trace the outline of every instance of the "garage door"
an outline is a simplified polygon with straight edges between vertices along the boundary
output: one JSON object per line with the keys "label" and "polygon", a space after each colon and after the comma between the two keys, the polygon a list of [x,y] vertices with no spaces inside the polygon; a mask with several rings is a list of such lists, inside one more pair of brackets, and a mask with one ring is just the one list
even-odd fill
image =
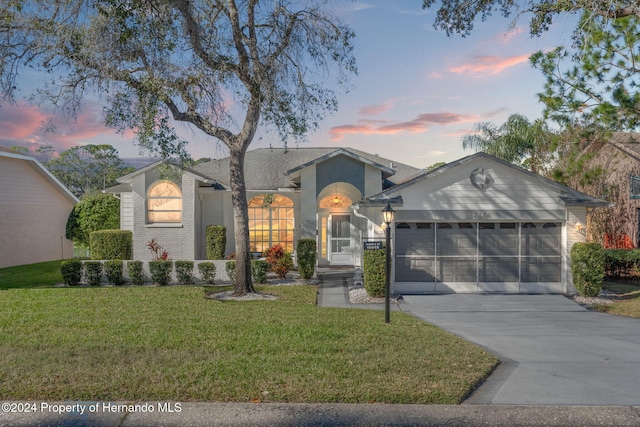
{"label": "garage door", "polygon": [[552,222],[502,223],[494,222],[480,223],[457,222],[453,223],[397,223],[395,231],[395,291],[401,293],[481,292],[562,292],[561,275],[561,224]]}

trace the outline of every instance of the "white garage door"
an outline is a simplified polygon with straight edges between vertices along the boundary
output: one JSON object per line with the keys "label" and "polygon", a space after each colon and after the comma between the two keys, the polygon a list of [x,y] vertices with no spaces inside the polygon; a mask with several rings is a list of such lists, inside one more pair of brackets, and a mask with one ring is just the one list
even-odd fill
{"label": "white garage door", "polygon": [[561,275],[561,224],[552,222],[502,223],[484,223],[453,222],[447,223],[397,223],[395,231],[395,291],[399,293],[477,292],[562,292]]}

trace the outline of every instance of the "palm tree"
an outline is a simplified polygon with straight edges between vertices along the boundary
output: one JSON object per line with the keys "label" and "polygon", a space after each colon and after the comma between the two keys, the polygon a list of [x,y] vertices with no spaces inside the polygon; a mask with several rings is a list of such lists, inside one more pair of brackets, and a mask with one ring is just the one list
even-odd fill
{"label": "palm tree", "polygon": [[542,119],[538,119],[531,123],[525,116],[514,114],[509,117],[505,123],[498,127],[488,121],[475,124],[472,133],[463,137],[462,141],[464,149],[473,149],[477,151],[482,151],[527,169],[535,173],[541,173],[548,167],[556,147],[557,135],[551,131]]}

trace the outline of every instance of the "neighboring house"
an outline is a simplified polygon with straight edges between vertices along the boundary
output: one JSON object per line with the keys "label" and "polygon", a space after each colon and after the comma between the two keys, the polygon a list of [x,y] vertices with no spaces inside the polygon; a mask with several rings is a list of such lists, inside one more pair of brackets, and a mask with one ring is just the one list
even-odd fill
{"label": "neighboring house", "polygon": [[640,208],[640,133],[614,133],[608,140],[589,146],[584,154],[586,160],[582,169],[594,177],[586,182],[576,182],[575,187],[585,192],[610,201],[613,205],[607,209],[595,210],[590,217],[589,230],[594,240],[601,242],[607,247],[629,248],[638,247],[639,239]]}
{"label": "neighboring house", "polygon": [[[259,149],[246,153],[245,174],[248,191],[250,239],[253,251],[260,252],[274,244],[280,244],[293,252],[297,239],[315,238],[318,245],[318,263],[319,267],[363,265],[363,242],[382,239],[384,234],[381,210],[389,201],[396,213],[392,228],[392,286],[395,293],[480,292],[568,292],[572,290],[568,254],[574,242],[585,241],[586,207],[602,206],[606,203],[482,153],[470,156],[428,172],[349,148],[299,148],[295,149]],[[172,179],[163,162],[155,163],[119,179],[120,185],[107,190],[121,196],[121,228],[134,231],[134,258],[151,259],[151,253],[144,245],[154,237],[167,250],[172,259],[204,259],[206,226],[223,224],[227,229],[227,254],[234,251],[233,226],[228,159],[221,159],[189,169],[173,167],[180,172]]]}
{"label": "neighboring house", "polygon": [[73,257],[73,243],[65,238],[67,218],[78,200],[67,188],[33,157],[15,153],[0,147],[0,268]]}

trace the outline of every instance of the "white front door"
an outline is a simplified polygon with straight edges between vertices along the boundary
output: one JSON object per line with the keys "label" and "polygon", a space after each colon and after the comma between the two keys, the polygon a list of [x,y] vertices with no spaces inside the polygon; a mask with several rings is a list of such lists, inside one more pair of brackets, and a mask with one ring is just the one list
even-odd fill
{"label": "white front door", "polygon": [[330,214],[329,245],[329,260],[331,265],[353,265],[354,261],[354,247],[352,239],[352,232],[351,215],[347,214]]}

